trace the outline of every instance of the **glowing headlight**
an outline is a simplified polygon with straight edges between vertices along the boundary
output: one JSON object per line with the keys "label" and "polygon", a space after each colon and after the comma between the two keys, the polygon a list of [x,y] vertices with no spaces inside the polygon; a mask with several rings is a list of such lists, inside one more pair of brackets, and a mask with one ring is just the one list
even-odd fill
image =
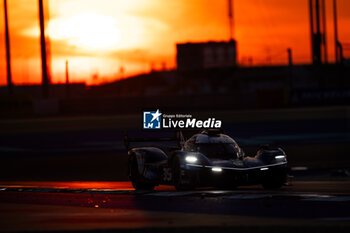
{"label": "glowing headlight", "polygon": [[218,167],[213,167],[211,170],[214,172],[222,172],[222,168]]}
{"label": "glowing headlight", "polygon": [[274,157],[276,158],[274,159],[282,159],[286,157],[283,155],[278,155]]}
{"label": "glowing headlight", "polygon": [[197,157],[193,156],[186,156],[185,158],[186,162],[193,163],[194,163],[198,160]]}
{"label": "glowing headlight", "polygon": [[265,167],[263,168],[259,169],[263,171],[264,170],[268,170],[270,168]]}

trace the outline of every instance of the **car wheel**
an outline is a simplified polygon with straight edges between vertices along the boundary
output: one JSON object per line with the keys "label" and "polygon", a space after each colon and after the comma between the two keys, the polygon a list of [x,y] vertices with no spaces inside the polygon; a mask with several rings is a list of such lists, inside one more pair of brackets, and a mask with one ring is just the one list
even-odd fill
{"label": "car wheel", "polygon": [[152,184],[146,183],[141,175],[139,174],[137,161],[135,157],[134,156],[131,160],[130,169],[130,177],[133,187],[137,190],[152,190],[154,189],[154,185]]}
{"label": "car wheel", "polygon": [[[195,187],[192,177],[188,174],[181,174],[181,171],[180,162],[178,158],[175,158],[172,165],[173,174],[173,178],[175,189],[179,191],[188,190],[193,190]],[[185,177],[186,179],[183,178]]]}

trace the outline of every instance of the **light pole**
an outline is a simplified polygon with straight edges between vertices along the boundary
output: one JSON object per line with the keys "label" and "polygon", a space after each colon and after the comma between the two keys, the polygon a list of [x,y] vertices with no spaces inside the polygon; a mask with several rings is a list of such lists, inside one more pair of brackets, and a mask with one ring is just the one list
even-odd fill
{"label": "light pole", "polygon": [[40,30],[40,37],[41,51],[42,71],[42,84],[43,98],[48,98],[49,96],[49,85],[50,83],[48,75],[47,64],[46,44],[45,36],[44,17],[43,0],[39,0],[39,10]]}
{"label": "light pole", "polygon": [[11,95],[13,95],[13,85],[12,80],[11,65],[10,46],[9,34],[8,17],[7,4],[7,0],[4,0],[4,7],[5,25],[5,34],[6,48],[6,52],[7,70],[7,82],[10,96]]}

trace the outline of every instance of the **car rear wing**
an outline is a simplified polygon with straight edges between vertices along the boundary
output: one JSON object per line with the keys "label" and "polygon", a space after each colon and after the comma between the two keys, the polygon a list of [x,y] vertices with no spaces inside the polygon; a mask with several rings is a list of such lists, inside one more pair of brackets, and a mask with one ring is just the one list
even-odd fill
{"label": "car rear wing", "polygon": [[124,135],[124,144],[127,150],[129,150],[131,149],[130,142],[176,142],[178,146],[178,147],[182,148],[183,144],[184,146],[185,139],[181,131],[174,131],[174,136],[172,137],[152,137],[148,138],[144,137],[140,138],[141,137],[132,137],[134,138],[129,137],[127,132],[125,130]]}

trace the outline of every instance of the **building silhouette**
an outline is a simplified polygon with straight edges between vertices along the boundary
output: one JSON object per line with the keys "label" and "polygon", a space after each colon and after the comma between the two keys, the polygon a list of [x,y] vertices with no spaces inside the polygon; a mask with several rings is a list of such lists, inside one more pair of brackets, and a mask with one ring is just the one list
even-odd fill
{"label": "building silhouette", "polygon": [[176,45],[177,49],[177,67],[178,71],[189,71],[200,70],[210,68],[216,68],[233,67],[237,65],[237,44],[235,40],[231,40],[227,42],[224,41],[218,42],[213,41],[201,43],[181,43]]}

